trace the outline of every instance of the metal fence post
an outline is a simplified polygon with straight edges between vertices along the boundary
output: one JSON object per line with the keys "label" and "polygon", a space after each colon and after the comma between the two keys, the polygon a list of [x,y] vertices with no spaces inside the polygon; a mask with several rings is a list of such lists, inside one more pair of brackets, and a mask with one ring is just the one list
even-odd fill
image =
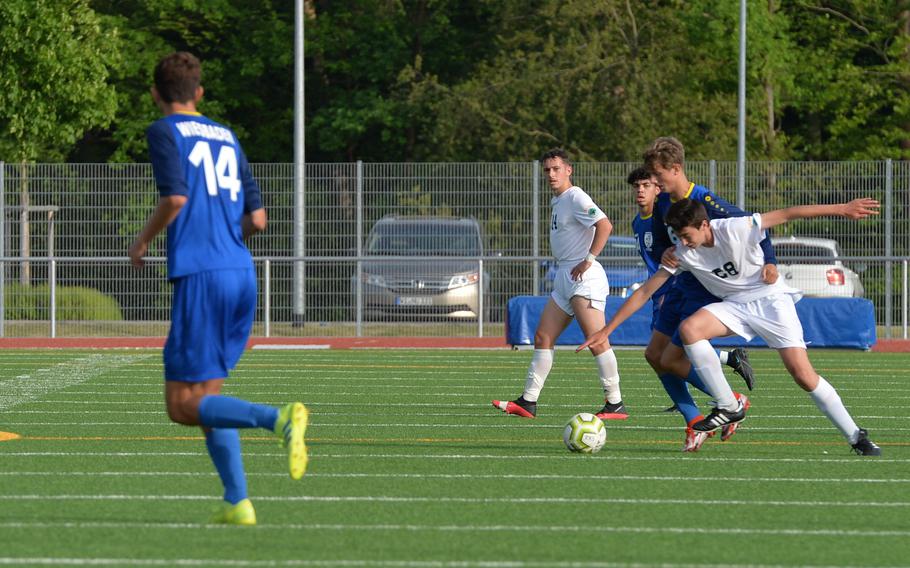
{"label": "metal fence post", "polygon": [[[887,159],[885,163],[885,224],[885,256],[890,257],[893,255],[893,164],[891,159]],[[892,298],[893,290],[893,271],[892,260],[887,260],[885,266],[885,314],[886,338],[892,338],[893,311],[893,302]]]}
{"label": "metal fence post", "polygon": [[477,316],[478,322],[478,337],[483,337],[484,291],[484,287],[485,281],[483,273],[483,259],[478,259],[478,312]]}
{"label": "metal fence post", "polygon": [[904,340],[908,339],[908,260],[904,259],[902,262],[903,267],[902,282],[902,336]]}
{"label": "metal fence post", "polygon": [[[6,257],[5,239],[6,229],[5,221],[6,217],[5,200],[5,163],[0,160],[0,257]],[[5,337],[5,262],[0,262],[0,337]]]}
{"label": "metal fence post", "polygon": [[264,285],[264,312],[263,316],[264,324],[264,334],[266,338],[270,337],[270,309],[271,311],[270,290],[271,279],[270,270],[270,260],[266,259],[264,262],[264,273],[263,277]]}
{"label": "metal fence post", "polygon": [[532,163],[532,253],[535,259],[532,263],[533,287],[532,295],[537,296],[540,292],[540,272],[537,258],[540,254],[540,227],[539,218],[540,166],[539,161],[535,160]]}
{"label": "metal fence post", "polygon": [[713,159],[709,161],[709,188],[716,193],[719,193],[717,186],[717,165],[716,160]]}
{"label": "metal fence post", "polygon": [[355,286],[356,293],[355,304],[355,319],[356,337],[362,337],[363,305],[362,266],[362,261],[358,258],[362,256],[363,230],[363,162],[358,160],[356,166],[356,252],[358,259],[356,263]]}
{"label": "metal fence post", "polygon": [[49,281],[50,301],[49,309],[50,313],[50,338],[56,338],[56,274],[56,261],[52,259],[49,262],[49,272],[48,277]]}

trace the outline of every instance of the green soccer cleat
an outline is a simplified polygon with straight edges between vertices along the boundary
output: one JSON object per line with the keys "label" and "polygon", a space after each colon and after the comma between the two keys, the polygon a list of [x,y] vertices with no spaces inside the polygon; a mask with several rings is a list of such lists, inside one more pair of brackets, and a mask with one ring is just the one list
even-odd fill
{"label": "green soccer cleat", "polygon": [[289,454],[289,471],[292,479],[300,479],[306,471],[308,460],[307,450],[305,442],[305,433],[308,422],[308,410],[301,402],[295,402],[286,406],[279,411],[279,416],[275,424],[274,431],[280,437],[282,447],[287,447]]}
{"label": "green soccer cleat", "polygon": [[248,526],[256,524],[256,514],[250,499],[244,499],[233,506],[227,502],[223,502],[216,511],[212,519],[212,522],[220,524],[247,525]]}

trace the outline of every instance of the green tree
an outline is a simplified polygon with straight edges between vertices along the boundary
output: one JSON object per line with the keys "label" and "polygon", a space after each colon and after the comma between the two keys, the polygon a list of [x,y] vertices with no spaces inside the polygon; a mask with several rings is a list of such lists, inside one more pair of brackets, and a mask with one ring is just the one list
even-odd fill
{"label": "green tree", "polygon": [[[115,89],[108,81],[110,67],[115,64],[119,55],[116,29],[107,29],[85,0],[6,0],[0,4],[0,156],[20,163],[20,227],[21,257],[30,256],[29,201],[27,163],[35,161],[56,161],[62,159],[87,129],[109,125],[116,109]],[[21,279],[24,284],[30,284],[30,268],[27,262],[22,266]]]}
{"label": "green tree", "polygon": [[308,155],[317,160],[346,160],[403,161],[436,159],[438,155],[431,136],[436,127],[432,104],[437,96],[436,86],[461,80],[468,75],[493,45],[496,21],[490,14],[497,9],[494,2],[461,2],[457,0],[349,0],[345,1],[315,1],[306,25],[307,56],[310,63],[307,80]]}
{"label": "green tree", "polygon": [[96,131],[82,142],[77,157],[88,160],[143,161],[148,159],[144,130],[160,116],[149,95],[154,66],[161,57],[177,50],[190,51],[202,59],[204,98],[199,109],[213,119],[224,122],[237,132],[251,161],[291,161],[293,145],[293,3],[280,2],[276,8],[270,1],[233,0],[208,0],[204,2],[180,0],[92,0],[92,5],[123,32],[121,46],[124,56],[113,72],[122,103],[109,129]]}
{"label": "green tree", "polygon": [[786,113],[784,128],[789,131],[794,155],[799,158],[836,160],[853,159],[910,158],[910,3],[906,0],[831,0],[823,2],[787,2],[782,8],[789,17],[799,45],[799,70],[796,87]]}

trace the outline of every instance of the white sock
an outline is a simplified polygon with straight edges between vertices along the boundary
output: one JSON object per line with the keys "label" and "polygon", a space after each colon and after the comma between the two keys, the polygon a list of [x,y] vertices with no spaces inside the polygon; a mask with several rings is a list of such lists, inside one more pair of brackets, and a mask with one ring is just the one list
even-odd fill
{"label": "white sock", "polygon": [[728,361],[729,353],[729,352],[721,350],[719,350],[718,355],[720,362],[722,365],[726,365]]}
{"label": "white sock", "polygon": [[819,382],[815,390],[811,391],[809,395],[823,414],[828,417],[831,421],[848,441],[851,444],[856,443],[860,430],[843,404],[842,401],[834,387],[819,375]]}
{"label": "white sock", "polygon": [[724,375],[719,358],[710,343],[706,340],[701,340],[689,345],[683,345],[691,364],[705,384],[710,393],[715,399],[718,408],[735,412],[739,405]]}
{"label": "white sock", "polygon": [[605,396],[607,403],[616,404],[622,401],[620,389],[620,380],[617,359],[612,348],[594,357],[597,364]]}
{"label": "white sock", "polygon": [[532,360],[529,366],[523,398],[530,402],[536,402],[552,367],[554,352],[552,349],[535,349],[533,355]]}

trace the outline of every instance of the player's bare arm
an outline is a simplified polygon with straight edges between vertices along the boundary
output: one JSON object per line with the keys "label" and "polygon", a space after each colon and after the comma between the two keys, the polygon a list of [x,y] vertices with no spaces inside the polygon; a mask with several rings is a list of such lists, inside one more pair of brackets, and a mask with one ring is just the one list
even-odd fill
{"label": "player's bare arm", "polygon": [[653,295],[672,275],[669,271],[662,267],[653,275],[624,302],[606,325],[586,339],[586,341],[576,349],[576,353],[593,346],[603,346],[609,349],[609,336],[620,325],[643,306]]}
{"label": "player's bare arm", "polygon": [[[590,251],[589,258],[596,257],[603,249],[614,227],[608,218],[604,218],[594,223],[595,232]],[[593,260],[585,259],[574,267],[571,272],[571,277],[573,281],[579,280],[584,272],[592,266]]]}
{"label": "player's bare arm", "polygon": [[664,252],[661,257],[660,263],[664,266],[675,269],[679,266],[679,262],[675,254],[674,246],[669,246]]}
{"label": "player's bare arm", "polygon": [[761,215],[763,229],[771,228],[791,220],[827,216],[838,216],[856,220],[863,219],[879,213],[880,204],[877,200],[870,198],[859,198],[846,203],[826,205],[810,205],[798,206],[772,211]]}
{"label": "player's bare arm", "polygon": [[264,208],[261,208],[243,216],[241,221],[243,238],[246,239],[259,232],[263,232],[265,230],[267,223],[267,216]]}
{"label": "player's bare arm", "polygon": [[132,265],[138,269],[144,266],[143,256],[147,253],[150,242],[175,219],[187,201],[187,197],[182,195],[160,196],[158,204],[146,223],[144,227],[130,247],[128,253]]}

